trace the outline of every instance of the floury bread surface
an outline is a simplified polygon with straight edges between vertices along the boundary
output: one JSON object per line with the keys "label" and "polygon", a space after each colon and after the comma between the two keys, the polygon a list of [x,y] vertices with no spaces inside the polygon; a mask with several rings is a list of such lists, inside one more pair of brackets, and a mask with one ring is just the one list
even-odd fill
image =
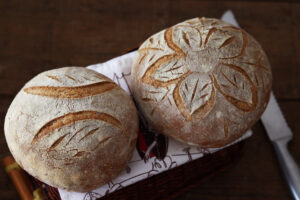
{"label": "floury bread surface", "polygon": [[272,76],[269,62],[259,43],[245,31],[232,25],[217,19],[203,18],[195,18],[178,24],[151,36],[139,48],[132,73],[131,89],[141,111],[151,126],[157,131],[183,142],[204,147],[221,147],[237,139],[259,119],[267,104],[271,89]]}
{"label": "floury bread surface", "polygon": [[79,192],[89,191],[108,182],[118,175],[124,168],[129,160],[135,147],[138,129],[138,119],[135,107],[129,95],[108,78],[94,71],[81,67],[66,67],[43,72],[35,77],[25,85],[12,102],[5,119],[5,135],[10,150],[19,165],[29,173],[38,179],[52,186]]}

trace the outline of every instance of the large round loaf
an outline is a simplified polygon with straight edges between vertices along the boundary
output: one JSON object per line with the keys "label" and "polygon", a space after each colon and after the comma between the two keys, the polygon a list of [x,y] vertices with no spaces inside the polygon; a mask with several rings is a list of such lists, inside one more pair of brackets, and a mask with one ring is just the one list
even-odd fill
{"label": "large round loaf", "polygon": [[140,46],[132,73],[131,89],[141,111],[151,126],[157,131],[183,142],[204,147],[221,147],[233,141],[239,137],[256,122],[266,107],[270,95],[272,76],[269,62],[259,43],[245,31],[232,25],[217,19],[201,18],[195,18],[175,25],[150,37]]}
{"label": "large round loaf", "polygon": [[136,109],[129,95],[108,78],[94,71],[81,67],[65,67],[44,72],[36,76],[25,85],[17,95],[10,106],[5,119],[5,135],[10,151],[19,165],[30,174],[40,180],[52,186],[68,190],[82,192],[94,189],[108,182],[114,178],[124,169],[132,155],[136,141],[138,129],[138,119]]}

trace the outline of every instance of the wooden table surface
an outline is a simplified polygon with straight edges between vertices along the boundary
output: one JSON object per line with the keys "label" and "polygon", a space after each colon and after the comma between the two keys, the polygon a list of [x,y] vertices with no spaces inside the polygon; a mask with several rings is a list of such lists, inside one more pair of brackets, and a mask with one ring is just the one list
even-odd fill
{"label": "wooden table surface", "polygon": [[[37,74],[45,70],[66,66],[82,66],[105,61],[121,54],[143,42],[146,38],[162,29],[187,19],[199,16],[219,18],[226,9],[232,9],[241,27],[255,37],[261,44],[265,50],[271,63],[274,77],[273,89],[285,116],[294,134],[294,138],[290,145],[290,150],[296,160],[300,163],[300,47],[300,3],[295,1],[245,1],[241,0],[229,1],[166,0],[154,1],[119,1],[115,0],[105,1],[39,0],[41,1],[1,0],[0,5],[0,131],[0,159],[9,153],[3,133],[3,127],[5,114],[10,103],[16,94],[27,81]],[[267,137],[260,121],[253,127],[254,135],[247,141],[245,153],[239,162],[228,170],[206,181],[184,191],[177,199],[194,199],[209,200],[228,199],[233,200],[252,199],[268,199],[277,200],[291,199],[288,189],[284,181],[271,145]],[[18,195],[4,170],[0,168],[0,199],[18,199]]]}

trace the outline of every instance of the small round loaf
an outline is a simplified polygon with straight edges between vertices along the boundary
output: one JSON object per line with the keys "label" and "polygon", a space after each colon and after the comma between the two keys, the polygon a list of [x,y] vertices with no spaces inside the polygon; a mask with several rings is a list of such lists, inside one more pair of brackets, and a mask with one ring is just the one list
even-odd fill
{"label": "small round loaf", "polygon": [[140,47],[132,72],[131,88],[139,108],[149,123],[155,130],[185,143],[206,147],[220,147],[228,144],[243,135],[259,118],[267,105],[271,89],[272,76],[270,66],[266,55],[257,41],[243,30],[217,19],[203,18],[195,18],[178,24],[155,34],[146,40]]}
{"label": "small round loaf", "polygon": [[129,95],[108,78],[94,71],[81,67],[65,67],[44,72],[36,76],[25,85],[17,95],[10,106],[5,119],[5,135],[10,151],[19,165],[30,174],[40,180],[52,186],[72,191],[85,192],[96,188],[108,182],[114,178],[124,169],[131,157],[135,147],[138,130],[138,118],[135,106]]}

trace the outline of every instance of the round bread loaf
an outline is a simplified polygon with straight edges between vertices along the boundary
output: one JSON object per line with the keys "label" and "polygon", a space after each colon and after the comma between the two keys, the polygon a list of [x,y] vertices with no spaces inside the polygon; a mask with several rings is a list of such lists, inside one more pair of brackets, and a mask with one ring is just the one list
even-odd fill
{"label": "round bread loaf", "polygon": [[185,143],[206,147],[221,147],[233,141],[243,135],[259,118],[267,105],[271,89],[272,76],[269,62],[259,43],[245,31],[232,25],[217,19],[203,18],[195,18],[181,23],[155,34],[149,38],[140,46],[132,73],[131,88],[139,108],[149,123],[155,130]]}
{"label": "round bread loaf", "polygon": [[10,106],[5,119],[5,135],[10,151],[19,165],[30,174],[43,182],[55,187],[73,191],[83,192],[92,190],[108,182],[114,178],[124,169],[131,157],[135,147],[138,130],[138,118],[135,106],[129,95],[108,78],[94,71],[81,67],[65,67],[44,72],[38,75],[28,82],[17,95]]}

